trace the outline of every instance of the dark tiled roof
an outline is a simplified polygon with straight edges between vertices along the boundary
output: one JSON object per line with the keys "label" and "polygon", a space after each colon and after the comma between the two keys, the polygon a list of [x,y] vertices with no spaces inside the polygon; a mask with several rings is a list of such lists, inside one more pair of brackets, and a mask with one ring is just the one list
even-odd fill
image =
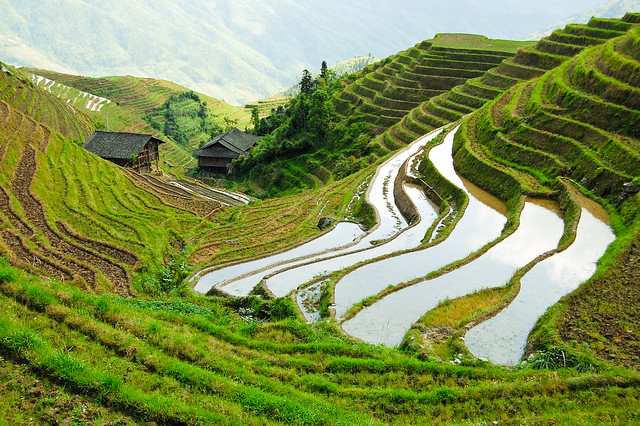
{"label": "dark tiled roof", "polygon": [[235,128],[231,130],[215,137],[209,142],[199,149],[194,152],[194,156],[203,157],[237,158],[241,155],[249,151],[258,141],[258,137],[254,135],[249,135]]}
{"label": "dark tiled roof", "polygon": [[95,131],[86,141],[83,146],[87,150],[103,158],[116,159],[129,159],[132,155],[137,155],[150,140],[155,140],[161,143],[165,142],[146,134],[142,134],[118,132]]}

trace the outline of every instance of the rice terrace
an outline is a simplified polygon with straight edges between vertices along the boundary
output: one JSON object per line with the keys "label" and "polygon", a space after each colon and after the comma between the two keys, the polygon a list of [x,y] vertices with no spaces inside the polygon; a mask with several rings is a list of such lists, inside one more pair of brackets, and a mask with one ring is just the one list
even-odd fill
{"label": "rice terrace", "polygon": [[324,61],[317,72],[304,71],[291,89],[239,106],[165,79],[140,76],[87,76],[64,69],[0,64],[0,424],[572,424],[640,424],[640,9],[632,7],[615,18],[592,17],[583,23],[568,23],[535,40],[521,41],[444,31],[380,60],[369,54],[329,68]]}

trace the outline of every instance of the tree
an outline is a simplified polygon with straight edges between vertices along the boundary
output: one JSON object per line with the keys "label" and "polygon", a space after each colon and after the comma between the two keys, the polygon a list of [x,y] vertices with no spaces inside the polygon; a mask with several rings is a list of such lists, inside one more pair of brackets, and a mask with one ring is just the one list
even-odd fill
{"label": "tree", "polygon": [[328,69],[326,61],[323,60],[321,66],[320,74],[320,78],[321,78],[326,81],[327,80],[328,70]]}
{"label": "tree", "polygon": [[291,116],[290,121],[289,128],[284,131],[291,136],[298,132],[303,132],[307,130],[307,122],[309,111],[309,106],[307,98],[304,93],[302,93],[296,97],[292,106],[291,107]]}
{"label": "tree", "polygon": [[232,129],[237,125],[239,120],[237,119],[232,119],[228,117],[223,117],[224,127],[224,131],[228,131]]}
{"label": "tree", "polygon": [[301,93],[306,95],[311,94],[311,93],[313,89],[313,79],[311,74],[306,68],[305,70],[304,68],[302,77],[300,83],[300,91]]}
{"label": "tree", "polygon": [[309,124],[310,130],[314,132],[322,142],[326,142],[330,129],[330,124],[333,117],[334,109],[333,103],[331,102],[330,97],[325,90],[317,89],[311,97],[309,112]]}
{"label": "tree", "polygon": [[253,107],[251,113],[251,119],[254,127],[253,132],[256,135],[258,135],[260,128],[260,122],[259,111],[258,107]]}

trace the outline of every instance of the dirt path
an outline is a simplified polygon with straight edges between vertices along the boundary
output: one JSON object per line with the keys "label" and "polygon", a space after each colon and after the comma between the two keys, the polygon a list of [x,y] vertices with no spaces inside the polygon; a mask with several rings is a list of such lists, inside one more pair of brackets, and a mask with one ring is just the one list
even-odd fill
{"label": "dirt path", "polygon": [[249,198],[229,193],[225,191],[207,187],[184,180],[179,180],[170,183],[187,189],[188,190],[210,199],[216,200],[227,205],[236,206],[244,205],[248,203]]}

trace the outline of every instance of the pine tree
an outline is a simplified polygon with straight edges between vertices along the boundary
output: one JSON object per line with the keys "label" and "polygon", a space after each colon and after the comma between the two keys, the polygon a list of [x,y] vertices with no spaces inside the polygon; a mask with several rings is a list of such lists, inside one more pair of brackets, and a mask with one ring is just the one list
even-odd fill
{"label": "pine tree", "polygon": [[321,66],[320,77],[326,81],[328,74],[328,69],[326,61],[323,60]]}
{"label": "pine tree", "polygon": [[254,127],[253,134],[258,135],[260,124],[259,110],[258,107],[254,107],[251,112],[252,120],[252,122]]}
{"label": "pine tree", "polygon": [[304,68],[302,77],[300,83],[300,92],[307,95],[311,93],[313,88],[313,80],[310,72],[306,69],[305,70]]}

